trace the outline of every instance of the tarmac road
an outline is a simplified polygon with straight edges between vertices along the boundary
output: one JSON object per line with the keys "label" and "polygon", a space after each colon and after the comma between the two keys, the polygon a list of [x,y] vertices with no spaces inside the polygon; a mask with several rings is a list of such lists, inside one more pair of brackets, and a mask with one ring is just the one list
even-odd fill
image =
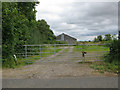
{"label": "tarmac road", "polygon": [[72,77],[72,78],[52,79],[3,79],[3,88],[118,88],[118,78],[116,77],[79,77],[75,78],[77,77]]}

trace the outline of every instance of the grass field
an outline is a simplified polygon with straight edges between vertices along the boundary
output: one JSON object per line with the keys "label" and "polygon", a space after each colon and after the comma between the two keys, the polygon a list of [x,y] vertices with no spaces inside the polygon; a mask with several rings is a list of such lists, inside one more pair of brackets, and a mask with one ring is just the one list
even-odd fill
{"label": "grass field", "polygon": [[[104,56],[109,53],[110,49],[108,47],[101,45],[102,46],[97,45],[99,46],[95,45],[93,45],[89,46],[85,45],[87,46],[77,46],[79,47],[75,46],[74,51],[80,52],[84,51],[90,53],[92,57],[92,52],[94,54],[94,58],[96,53],[100,55],[101,55],[101,59],[105,60],[104,59]],[[90,68],[92,68],[100,72],[101,73],[108,72],[117,73],[115,74],[119,73],[118,70],[119,72],[118,67],[118,63],[112,63],[101,61],[100,62],[98,61],[96,62],[92,62],[92,65],[91,63]],[[90,57],[87,58],[86,56],[86,59],[90,59]],[[98,58],[100,58],[99,56]]]}
{"label": "grass field", "polygon": [[82,46],[83,45],[79,46],[75,46],[74,51],[84,51],[88,52],[93,51],[109,51],[109,48],[105,46],[101,45],[103,46],[98,45],[100,46],[96,45],[89,45],[91,46],[86,45]]}

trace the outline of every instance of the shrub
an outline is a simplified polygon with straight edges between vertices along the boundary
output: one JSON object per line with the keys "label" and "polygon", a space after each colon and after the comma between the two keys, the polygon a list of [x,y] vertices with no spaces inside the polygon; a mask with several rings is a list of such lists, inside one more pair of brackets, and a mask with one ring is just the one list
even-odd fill
{"label": "shrub", "polygon": [[110,48],[110,50],[109,54],[105,55],[105,61],[112,63],[112,62],[116,63],[115,62],[119,63],[120,61],[118,60],[120,57],[120,47],[119,49],[120,45],[120,40],[114,40],[110,45],[106,45]]}

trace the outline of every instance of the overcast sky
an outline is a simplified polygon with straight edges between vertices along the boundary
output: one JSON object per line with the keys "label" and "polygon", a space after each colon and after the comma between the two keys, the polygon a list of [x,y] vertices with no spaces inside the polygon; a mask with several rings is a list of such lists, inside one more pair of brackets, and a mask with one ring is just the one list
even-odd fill
{"label": "overcast sky", "polygon": [[36,7],[37,12],[36,17],[37,20],[45,19],[50,26],[50,27],[53,31],[56,36],[62,33],[64,33],[74,37],[81,41],[86,40],[93,40],[95,36],[109,34],[117,34],[118,32],[118,3],[116,2],[78,2],[81,0],[39,0],[40,2],[41,3],[37,6]]}

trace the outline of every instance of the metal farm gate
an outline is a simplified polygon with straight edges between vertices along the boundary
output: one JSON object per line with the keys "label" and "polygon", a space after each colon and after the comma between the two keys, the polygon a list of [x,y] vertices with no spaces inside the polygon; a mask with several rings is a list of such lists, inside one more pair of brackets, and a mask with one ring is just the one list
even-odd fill
{"label": "metal farm gate", "polygon": [[102,61],[105,54],[107,54],[109,52],[109,48],[105,46],[107,45],[105,44],[46,44],[42,45],[29,45],[19,46],[18,50],[16,54],[16,57],[27,63],[33,63],[35,60],[38,64],[38,62],[42,63],[40,62],[65,62],[63,63],[68,62],[75,62],[88,61],[92,62],[93,61]]}

